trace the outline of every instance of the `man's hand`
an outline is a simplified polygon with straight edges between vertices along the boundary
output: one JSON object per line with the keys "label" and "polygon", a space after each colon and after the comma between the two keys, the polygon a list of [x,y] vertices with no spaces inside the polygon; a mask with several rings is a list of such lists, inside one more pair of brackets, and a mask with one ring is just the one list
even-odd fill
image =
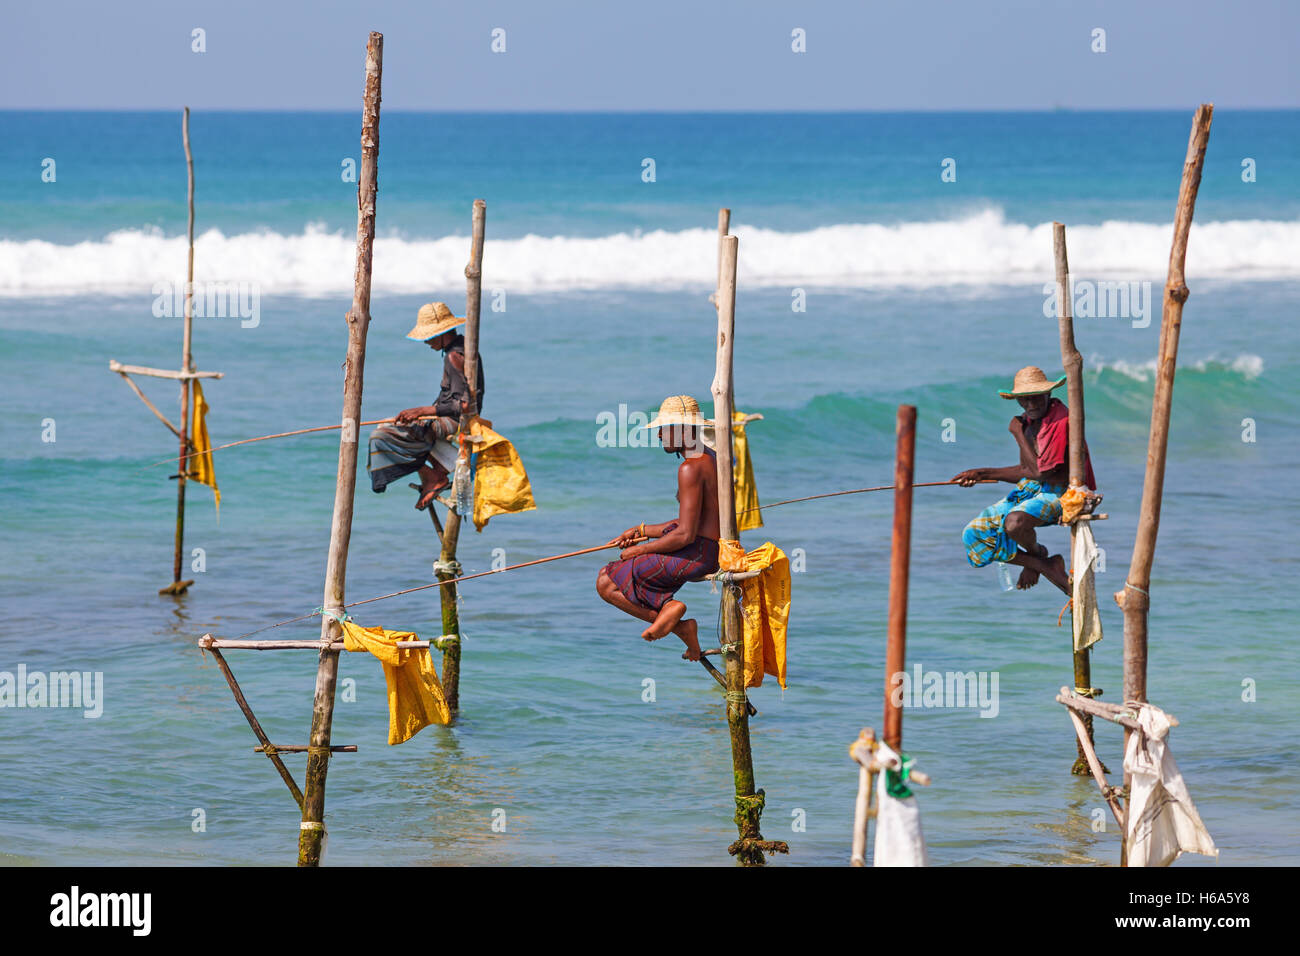
{"label": "man's hand", "polygon": [[623,559],[633,558],[645,553],[639,546],[631,546],[623,549],[620,553],[620,558]]}
{"label": "man's hand", "polygon": [[639,537],[639,525],[638,527],[630,528],[614,538],[610,542],[611,545],[616,545],[622,548],[626,548]]}
{"label": "man's hand", "polygon": [[414,407],[403,410],[395,416],[395,423],[404,425],[413,423],[425,413],[424,407]]}
{"label": "man's hand", "polygon": [[978,469],[970,469],[959,473],[951,480],[963,487],[970,487],[981,481],[986,479],[985,469],[976,468]]}
{"label": "man's hand", "polygon": [[1008,428],[1009,432],[1014,435],[1019,435],[1023,434],[1023,424],[1020,417],[1016,416],[1011,419]]}

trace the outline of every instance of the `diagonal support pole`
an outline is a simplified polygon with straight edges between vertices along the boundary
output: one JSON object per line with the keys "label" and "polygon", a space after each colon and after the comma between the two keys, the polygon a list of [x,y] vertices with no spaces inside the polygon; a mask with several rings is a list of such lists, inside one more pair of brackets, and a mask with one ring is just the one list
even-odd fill
{"label": "diagonal support pole", "polygon": [[200,646],[213,655],[229,685],[236,701],[247,720],[262,749],[272,762],[291,793],[300,810],[303,806],[303,795],[291,774],[278,755],[278,750],[270,741],[254,714],[221,651],[211,646],[204,647],[201,642]]}

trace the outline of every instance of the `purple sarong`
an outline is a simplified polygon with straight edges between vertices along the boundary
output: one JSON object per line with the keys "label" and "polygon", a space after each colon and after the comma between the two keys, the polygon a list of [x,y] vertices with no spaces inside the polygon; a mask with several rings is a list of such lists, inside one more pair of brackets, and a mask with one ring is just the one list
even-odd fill
{"label": "purple sarong", "polygon": [[[712,539],[697,535],[693,542],[674,552],[649,554],[610,562],[603,569],[628,600],[635,604],[657,612],[687,582],[701,580],[718,569],[718,542]],[[678,525],[675,521],[665,527],[664,534],[668,534]]]}

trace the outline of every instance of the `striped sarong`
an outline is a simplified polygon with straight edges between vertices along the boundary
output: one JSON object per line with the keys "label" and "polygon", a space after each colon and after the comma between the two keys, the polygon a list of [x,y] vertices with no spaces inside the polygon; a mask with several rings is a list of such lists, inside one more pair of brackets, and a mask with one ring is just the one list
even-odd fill
{"label": "striped sarong", "polygon": [[370,434],[367,467],[372,483],[372,490],[377,493],[384,492],[388,484],[414,472],[424,465],[437,440],[457,431],[458,421],[448,416],[406,425],[390,423],[379,426]]}
{"label": "striped sarong", "polygon": [[[718,544],[715,540],[700,536],[676,552],[647,554],[611,562],[604,567],[605,572],[630,602],[657,612],[687,582],[700,580],[718,570]],[[677,526],[675,521],[664,528],[664,535],[670,532]]]}
{"label": "striped sarong", "polygon": [[1007,562],[1017,554],[1020,546],[1002,530],[1005,516],[1013,512],[1024,512],[1047,524],[1059,523],[1062,512],[1059,495],[1065,492],[1065,486],[1043,486],[1040,482],[1023,478],[1006,497],[984,510],[965,527],[962,538],[970,565],[977,568],[985,566],[994,561]]}

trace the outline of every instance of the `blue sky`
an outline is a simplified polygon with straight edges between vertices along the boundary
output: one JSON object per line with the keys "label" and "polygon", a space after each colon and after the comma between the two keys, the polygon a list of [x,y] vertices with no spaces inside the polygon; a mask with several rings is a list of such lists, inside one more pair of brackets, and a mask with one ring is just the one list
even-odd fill
{"label": "blue sky", "polygon": [[[384,107],[392,110],[887,110],[1186,108],[1212,100],[1220,109],[1300,106],[1300,68],[1296,68],[1300,4],[1291,0],[1082,0],[1078,2],[950,0],[805,0],[801,3],[728,0],[588,0],[370,2],[275,0],[209,2],[68,0],[10,1],[0,16],[0,108],[195,109],[355,109],[360,101],[363,50],[371,29],[385,33]],[[191,30],[206,30],[206,53],[191,52]],[[505,29],[505,53],[490,50],[493,28]],[[805,30],[806,53],[791,51],[793,29]],[[1105,29],[1106,53],[1091,50],[1095,28]]]}

